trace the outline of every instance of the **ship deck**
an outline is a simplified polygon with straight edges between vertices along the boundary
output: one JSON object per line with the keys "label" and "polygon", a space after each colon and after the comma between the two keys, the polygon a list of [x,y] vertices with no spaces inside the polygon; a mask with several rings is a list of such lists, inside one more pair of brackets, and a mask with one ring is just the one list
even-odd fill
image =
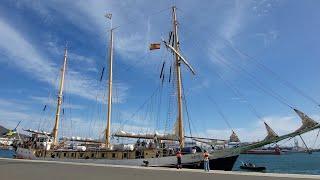
{"label": "ship deck", "polygon": [[201,170],[181,169],[182,170],[162,168],[140,167],[117,166],[113,165],[76,163],[48,161],[12,159],[0,158],[0,169],[1,179],[22,179],[26,180],[41,179],[51,180],[58,179],[70,179],[85,180],[92,179],[90,180],[99,179],[119,179],[142,180],[148,179],[159,180],[169,179],[184,180],[205,179],[234,180],[234,179],[241,180],[279,180],[312,179],[320,179],[320,175],[301,175],[285,174],[263,173],[232,172],[218,171],[211,171],[207,173]]}

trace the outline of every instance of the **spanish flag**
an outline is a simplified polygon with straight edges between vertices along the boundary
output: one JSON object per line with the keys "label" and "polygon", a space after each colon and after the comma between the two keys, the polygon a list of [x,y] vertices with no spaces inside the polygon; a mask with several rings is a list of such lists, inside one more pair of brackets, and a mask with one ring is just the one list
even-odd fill
{"label": "spanish flag", "polygon": [[160,43],[154,43],[150,44],[149,50],[150,49],[151,50],[160,49]]}

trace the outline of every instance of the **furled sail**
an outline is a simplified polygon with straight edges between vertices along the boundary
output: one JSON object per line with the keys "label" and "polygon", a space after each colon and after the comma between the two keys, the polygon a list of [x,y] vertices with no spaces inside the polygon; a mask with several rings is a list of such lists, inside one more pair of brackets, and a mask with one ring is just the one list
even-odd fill
{"label": "furled sail", "polygon": [[264,123],[265,127],[267,131],[267,137],[266,135],[265,140],[268,140],[273,139],[279,137],[269,125],[265,122]]}
{"label": "furled sail", "polygon": [[40,131],[29,129],[23,129],[24,131],[34,134],[38,134],[48,136],[52,136],[52,133],[49,133],[44,131]]}
{"label": "furled sail", "polygon": [[240,142],[240,140],[236,133],[232,130],[232,133],[229,139],[230,142]]}
{"label": "furled sail", "polygon": [[299,110],[298,109],[294,109],[294,110],[298,115],[301,118],[302,122],[302,126],[295,131],[297,132],[303,130],[307,128],[310,128],[315,126],[319,124],[318,123]]}
{"label": "furled sail", "polygon": [[130,133],[123,131],[118,131],[112,136],[119,137],[134,138],[149,139],[166,140],[178,141],[178,136],[174,134],[160,134],[156,133],[152,134],[140,134]]}

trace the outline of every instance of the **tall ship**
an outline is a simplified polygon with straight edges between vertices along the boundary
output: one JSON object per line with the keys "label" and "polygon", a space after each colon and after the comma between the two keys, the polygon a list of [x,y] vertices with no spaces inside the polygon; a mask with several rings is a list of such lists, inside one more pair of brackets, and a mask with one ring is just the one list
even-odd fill
{"label": "tall ship", "polygon": [[[241,145],[237,136],[233,131],[229,140],[216,139],[205,137],[201,137],[185,136],[184,127],[183,109],[185,105],[183,100],[182,79],[182,65],[186,67],[192,74],[196,74],[192,67],[181,53],[180,47],[178,23],[175,5],[172,9],[172,29],[170,32],[169,40],[162,40],[162,43],[152,44],[149,49],[159,49],[161,44],[172,54],[174,65],[173,69],[174,75],[176,100],[175,107],[177,108],[176,121],[172,133],[161,134],[157,133],[149,134],[137,134],[124,131],[119,131],[112,133],[111,121],[112,103],[113,67],[113,52],[114,30],[111,26],[110,37],[109,56],[108,60],[109,66],[107,121],[105,131],[105,141],[71,138],[64,138],[59,140],[59,125],[64,88],[65,74],[68,58],[68,51],[65,49],[60,81],[55,117],[54,126],[51,132],[38,131],[30,129],[24,130],[32,135],[29,137],[19,142],[15,145],[17,158],[41,160],[79,162],[117,165],[140,166],[165,167],[175,167],[177,162],[176,157],[176,152],[181,151],[183,155],[182,160],[182,166],[185,168],[203,168],[203,152],[205,149],[209,151],[210,168],[220,170],[231,170],[240,153],[269,144],[275,143],[282,140],[300,135],[320,127],[320,125],[302,112],[294,108],[294,110],[302,120],[302,126],[297,130],[291,133],[285,135],[279,136],[266,124],[267,136],[264,140],[249,144]],[[135,143],[129,144],[116,144],[111,142],[111,136],[119,138],[134,139]],[[67,142],[78,142],[82,145],[75,145]],[[207,145],[199,147],[199,143]],[[109,14],[108,18],[112,18]]]}

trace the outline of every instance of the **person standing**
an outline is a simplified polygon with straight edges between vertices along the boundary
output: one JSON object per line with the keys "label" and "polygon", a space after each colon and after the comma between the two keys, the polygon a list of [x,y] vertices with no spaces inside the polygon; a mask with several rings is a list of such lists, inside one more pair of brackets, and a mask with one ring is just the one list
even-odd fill
{"label": "person standing", "polygon": [[181,169],[182,167],[181,162],[182,158],[182,154],[180,150],[178,150],[176,154],[177,160],[177,169]]}
{"label": "person standing", "polygon": [[204,170],[209,172],[210,171],[209,160],[209,154],[205,149],[203,154],[204,162]]}
{"label": "person standing", "polygon": [[194,147],[192,147],[192,151],[191,149],[192,154],[196,154],[196,148]]}

